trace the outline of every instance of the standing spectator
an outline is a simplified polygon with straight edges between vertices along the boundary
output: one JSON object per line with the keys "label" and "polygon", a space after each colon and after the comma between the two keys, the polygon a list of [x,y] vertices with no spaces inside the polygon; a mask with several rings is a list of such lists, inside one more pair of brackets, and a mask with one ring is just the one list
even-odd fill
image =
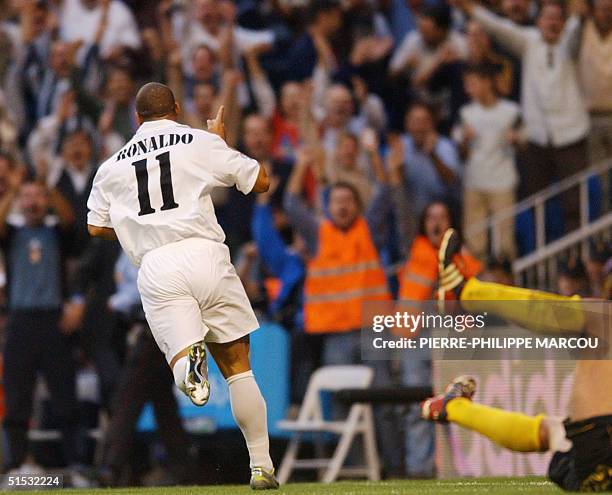
{"label": "standing spectator", "polygon": [[402,162],[402,179],[405,189],[405,193],[412,203],[412,214],[417,218],[421,215],[428,204],[437,199],[453,199],[457,193],[459,182],[459,155],[452,141],[446,137],[439,135],[436,130],[433,110],[428,105],[421,103],[415,103],[406,113],[405,123],[406,133],[399,139],[392,140],[391,146],[398,149],[394,154]]}
{"label": "standing spectator", "polygon": [[335,0],[312,0],[308,10],[308,25],[306,30],[293,44],[289,49],[287,55],[279,68],[282,73],[284,80],[302,81],[311,77],[318,60],[320,51],[327,48],[328,53],[332,51],[328,47],[332,39],[342,26],[343,19],[340,3]]}
{"label": "standing spectator", "polygon": [[313,91],[313,115],[318,126],[319,133],[314,130],[304,130],[305,140],[311,144],[319,145],[319,138],[327,156],[326,171],[330,172],[333,167],[333,158],[339,142],[339,137],[347,132],[358,136],[368,127],[382,131],[385,126],[386,118],[382,102],[378,96],[368,93],[367,89],[358,85],[360,105],[359,112],[355,113],[355,100],[350,90],[342,84],[334,84],[329,86],[323,81],[315,82],[315,87]]}
{"label": "standing spectator", "polygon": [[62,143],[61,154],[52,162],[47,178],[47,183],[49,187],[57,189],[70,204],[75,216],[74,236],[70,252],[71,256],[79,256],[86,247],[90,239],[87,230],[87,203],[96,169],[94,161],[92,136],[85,129],[76,129],[66,134]]}
{"label": "standing spectator", "polygon": [[[435,298],[438,279],[438,251],[443,235],[452,224],[449,206],[441,202],[433,202],[426,207],[421,218],[418,232],[399,275],[400,285],[398,298],[404,310],[416,314],[426,309],[424,303]],[[405,456],[406,474],[410,477],[432,477],[435,471],[434,466],[434,429],[431,424],[422,420],[420,416],[420,405],[412,404],[408,409],[406,420]],[[403,353],[402,366],[402,386],[429,386],[432,382],[431,355],[427,349],[419,349],[408,353]],[[482,269],[479,262],[464,252],[462,258],[465,264],[463,268],[470,276],[474,276]]]}
{"label": "standing spectator", "polygon": [[[384,170],[378,173],[379,180],[378,189],[367,210],[362,210],[362,201],[356,189],[348,183],[339,182],[331,185],[329,191],[328,216],[322,217],[310,210],[300,198],[304,176],[309,168],[315,165],[316,157],[311,151],[303,150],[295,165],[286,189],[284,203],[292,225],[305,240],[309,257],[306,267],[306,277],[304,287],[304,331],[310,334],[323,336],[322,365],[330,365],[363,363],[361,357],[360,330],[362,326],[362,305],[363,301],[390,300],[390,295],[385,274],[382,268],[379,253],[386,237],[384,226],[388,211],[388,189],[385,183]],[[396,437],[392,423],[383,419],[378,430],[382,440],[383,456],[390,467],[397,464],[397,452],[394,441]],[[388,386],[390,382],[388,363],[383,361],[373,361],[369,364],[375,370],[373,386]]]}
{"label": "standing spectator", "polygon": [[[220,73],[220,66],[217,55],[211,48],[206,45],[200,45],[194,49],[191,62],[192,71],[184,75],[183,68],[183,62],[179,52],[171,53],[171,63],[169,69],[173,69],[177,71],[182,80],[183,88],[177,84],[173,84],[173,89],[188,105],[195,96],[195,89],[198,84],[209,84],[218,90]],[[172,72],[168,78],[169,82],[173,83]],[[172,60],[173,57],[176,63]]]}
{"label": "standing spectator", "polygon": [[0,25],[0,32],[6,36],[3,41],[2,58],[2,72],[0,80],[5,83],[2,88],[6,95],[7,108],[15,120],[18,129],[23,130],[28,125],[32,125],[32,121],[26,122],[32,116],[27,113],[30,109],[25,107],[23,91],[23,77],[21,71],[28,63],[28,59],[47,60],[52,35],[53,17],[46,2],[30,2],[14,2],[14,10],[9,10],[5,13],[6,17]]}
{"label": "standing spectator", "polygon": [[389,67],[392,76],[397,76],[409,71],[410,81],[416,96],[439,109],[439,119],[447,130],[452,120],[458,98],[462,91],[457,75],[458,64],[467,57],[467,45],[464,36],[451,28],[452,19],[450,8],[446,5],[426,5],[421,9],[418,20],[418,30],[409,33],[393,54]]}
{"label": "standing spectator", "polygon": [[356,68],[358,72],[365,80],[368,86],[382,92],[385,84],[385,73],[387,58],[394,45],[392,34],[389,26],[384,16],[376,10],[376,5],[368,0],[351,0],[346,2],[344,31],[347,35],[342,37],[349,42],[350,55],[347,57],[351,66]]}
{"label": "standing spectator", "polygon": [[398,75],[407,70],[413,73],[413,82],[418,86],[425,85],[436,70],[442,65],[458,59],[464,59],[467,54],[467,47],[465,38],[459,33],[451,29],[451,12],[446,6],[426,7],[421,10],[418,17],[418,29],[408,33],[400,45],[396,48],[391,59],[389,68],[392,75]]}
{"label": "standing spectator", "polygon": [[104,32],[99,41],[99,45],[102,58],[113,60],[119,59],[125,47],[136,51],[141,45],[140,35],[133,14],[125,4],[118,0],[63,0],[60,15],[60,33],[63,40],[70,42],[77,41],[84,44],[88,44],[94,41],[102,19],[106,18],[106,24]]}
{"label": "standing spectator", "polygon": [[174,35],[175,39],[180,40],[180,45],[183,52],[183,59],[188,61],[196,46],[205,45],[212,49],[214,53],[219,54],[224,44],[224,38],[230,37],[234,40],[231,57],[235,60],[248,49],[257,45],[264,45],[271,47],[276,39],[272,31],[247,29],[235,23],[236,7],[233,2],[225,2],[218,0],[196,0],[191,3],[186,3],[186,9],[173,9],[172,20]]}
{"label": "standing spectator", "polygon": [[[66,136],[78,130],[83,130],[93,139],[96,129],[90,118],[80,113],[76,100],[76,93],[71,90],[64,93],[60,99],[53,114],[39,120],[35,128],[28,138],[27,147],[28,155],[33,163],[44,161],[53,168],[53,163],[61,153]],[[93,146],[90,160],[94,160],[99,157],[93,155]]]}
{"label": "standing spectator", "polygon": [[[237,190],[229,190],[224,194],[219,194],[214,198],[217,214],[227,236],[227,242],[233,252],[244,243],[250,240],[250,228],[249,223],[244,221],[245,217],[250,219],[253,211],[254,197],[239,194]],[[285,162],[274,159],[272,155],[272,130],[270,121],[259,114],[251,114],[244,119],[243,126],[243,133],[242,148],[245,153],[267,167],[271,172],[286,179],[289,174],[289,164]]]}
{"label": "standing spectator", "polygon": [[515,92],[514,83],[516,78],[512,61],[509,57],[497,53],[493,48],[492,41],[487,32],[483,29],[481,25],[474,21],[469,21],[467,25],[466,34],[468,49],[467,64],[472,65],[491,65],[495,70],[494,79],[496,92],[503,97],[509,97]]}
{"label": "standing spectator", "polygon": [[19,95],[22,100],[25,114],[24,127],[24,134],[28,135],[35,125],[37,120],[53,113],[61,98],[72,86],[71,79],[73,72],[75,52],[78,48],[78,44],[71,44],[61,41],[53,41],[49,47],[48,58],[40,58],[39,54],[33,44],[28,45],[27,53],[22,60],[18,62],[18,75]]}
{"label": "standing spectator", "polygon": [[[530,27],[534,25],[532,3],[530,0],[502,0],[501,5],[501,14],[505,17],[519,26]],[[512,72],[513,76],[512,85],[512,91],[508,96],[514,101],[519,102],[521,93],[521,57],[509,50],[504,46],[496,46],[502,56],[508,57],[512,65]]]}
{"label": "standing spectator", "polygon": [[[12,174],[9,190],[0,201],[0,228],[8,272],[8,301],[9,315],[4,352],[4,386],[6,397],[6,416],[4,420],[4,429],[7,435],[8,455],[6,466],[9,471],[16,470],[24,463],[28,450],[27,430],[32,413],[34,390],[38,371],[42,372],[51,396],[52,407],[61,431],[64,459],[70,466],[76,463],[76,444],[77,406],[75,394],[75,373],[72,350],[66,335],[76,328],[66,312],[62,317],[63,295],[63,244],[75,218],[69,205],[56,190],[47,191],[45,185],[39,182],[21,182],[22,170],[16,169]],[[16,197],[23,215],[25,224],[17,226],[7,224],[6,218]],[[44,222],[48,207],[53,207],[60,221],[57,226],[50,226]]]}
{"label": "standing spectator", "polygon": [[[235,69],[226,69],[217,74],[217,68],[214,68],[214,77],[206,77],[196,71],[193,78],[185,77],[183,73],[180,53],[177,49],[171,54],[168,70],[168,82],[174,93],[176,100],[183,109],[181,121],[194,128],[205,129],[207,120],[214,118],[220,106],[224,106],[227,119],[226,131],[228,143],[232,146],[237,145],[241,111],[237,96],[242,74]],[[212,53],[208,47],[202,46],[196,51],[206,58]],[[221,82],[216,81],[220,76]]]}
{"label": "standing spectator", "polygon": [[[566,21],[565,3],[555,0],[547,0],[541,6],[537,21],[537,28],[523,27],[496,15],[469,0],[459,0],[458,4],[501,43],[522,59],[522,86],[521,103],[528,143],[521,176],[524,195],[534,194],[557,180],[573,175],[588,165],[586,139],[589,128],[589,120],[579,88],[576,67],[579,41],[580,19],[575,15]],[[561,196],[568,231],[578,226],[578,189],[573,188]]]}
{"label": "standing spectator", "polygon": [[579,60],[579,72],[583,91],[588,109],[591,116],[591,129],[588,140],[590,164],[612,157],[612,0],[594,0],[591,19],[586,20],[584,28]]}
{"label": "standing spectator", "polygon": [[[89,109],[99,115],[99,130],[106,141],[113,141],[121,146],[131,138],[137,127],[134,99],[135,95],[135,81],[129,69],[125,67],[115,66],[109,71],[106,87],[104,106]],[[114,153],[116,149],[107,150],[108,155]]]}
{"label": "standing spectator", "polygon": [[379,145],[376,133],[370,129],[366,129],[360,137],[350,133],[344,133],[340,136],[332,158],[332,165],[328,171],[329,176],[326,178],[329,183],[344,182],[351,184],[358,192],[365,208],[368,207],[373,197],[375,187],[367,170],[361,167],[359,163],[360,155],[364,154],[369,162],[377,161],[375,168],[384,169],[384,165],[378,151]]}
{"label": "standing spectator", "polygon": [[273,132],[273,153],[275,158],[293,161],[295,158],[295,151],[301,143],[301,128],[304,124],[305,116],[303,115],[305,111],[310,111],[302,103],[305,89],[302,84],[295,82],[287,82],[281,87],[279,104],[276,108],[272,118]]}
{"label": "standing spectator", "polygon": [[[468,69],[464,77],[466,92],[472,101],[460,109],[460,122],[457,126],[455,136],[464,152],[466,163],[464,175],[463,224],[465,230],[482,223],[490,215],[510,207],[515,203],[515,189],[518,179],[515,163],[514,146],[520,138],[516,128],[520,122],[520,110],[517,104],[512,101],[498,98],[495,88],[494,68],[487,66],[477,66]],[[498,251],[493,253],[496,257],[513,259],[516,253],[514,223],[514,218],[510,217],[498,225],[499,242]],[[475,234],[470,234],[467,238],[468,246],[473,254],[483,262],[487,259],[488,244],[487,229]]]}

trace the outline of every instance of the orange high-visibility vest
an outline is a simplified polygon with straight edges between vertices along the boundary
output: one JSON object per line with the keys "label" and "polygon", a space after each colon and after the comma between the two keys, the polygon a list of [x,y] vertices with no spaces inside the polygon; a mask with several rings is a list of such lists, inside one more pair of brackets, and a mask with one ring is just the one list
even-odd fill
{"label": "orange high-visibility vest", "polygon": [[360,329],[362,325],[362,303],[367,300],[387,300],[391,298],[388,289],[385,275],[380,263],[377,250],[372,240],[366,220],[360,216],[346,232],[334,226],[330,220],[323,220],[319,228],[318,243],[318,253],[307,265],[307,272],[304,289],[304,319],[305,331],[309,333],[336,333]]}
{"label": "orange high-visibility vest", "polygon": [[[423,301],[432,299],[438,280],[438,249],[431,244],[427,237],[420,235],[415,238],[410,253],[400,273],[399,299],[403,301]],[[482,269],[481,263],[476,259],[467,253],[462,253],[461,260],[456,260],[460,265],[461,272],[467,278],[477,275]]]}

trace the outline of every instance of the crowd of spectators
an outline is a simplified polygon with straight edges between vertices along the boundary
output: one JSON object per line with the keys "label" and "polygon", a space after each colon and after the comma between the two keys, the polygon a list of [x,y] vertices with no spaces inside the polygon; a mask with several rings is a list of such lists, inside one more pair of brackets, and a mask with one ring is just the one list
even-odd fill
{"label": "crowd of spectators", "polygon": [[[256,198],[232,190],[214,191],[215,208],[247,293],[262,317],[280,321],[292,337],[291,402],[300,403],[310,372],[319,365],[360,362],[358,331],[362,299],[421,301],[433,298],[437,276],[436,250],[445,228],[474,226],[514,203],[612,156],[612,0],[484,0],[342,0],[0,0],[0,223],[5,271],[5,304],[9,320],[4,334],[6,469],[19,469],[28,457],[27,435],[37,370],[45,377],[55,422],[63,433],[64,462],[77,467],[86,457],[78,441],[79,417],[74,376],[93,369],[99,385],[95,400],[111,414],[122,405],[112,398],[129,392],[125,368],[137,375],[143,353],[154,354],[150,341],[141,340],[124,367],[126,328],[142,325],[134,276],[116,243],[89,239],[86,227],[86,203],[97,165],[121,148],[137,129],[133,100],[140,84],[156,80],[170,85],[182,109],[181,122],[200,129],[224,104],[228,143],[264,164],[272,180],[271,191]],[[433,476],[433,430],[419,421],[416,409],[403,418],[406,441],[398,446],[398,423],[393,410],[378,410],[382,454],[387,472],[415,477]],[[492,243],[486,228],[466,238],[467,270],[489,279],[510,282],[509,262],[534,248],[533,221],[507,218],[500,225],[500,242]],[[594,238],[587,259],[569,259],[559,270],[559,292],[609,296],[609,245]],[[430,384],[431,362],[426,355],[408,362],[376,364],[375,384]],[[548,240],[576,228],[581,220],[577,188],[571,188],[547,206]],[[608,183],[597,176],[590,183],[590,219],[609,211]],[[129,420],[106,461],[120,469],[128,455],[116,445],[129,435]],[[169,450],[182,433],[175,417],[169,417]],[[173,407],[174,401],[163,394],[156,399],[163,411]],[[110,471],[109,484],[121,478]]]}

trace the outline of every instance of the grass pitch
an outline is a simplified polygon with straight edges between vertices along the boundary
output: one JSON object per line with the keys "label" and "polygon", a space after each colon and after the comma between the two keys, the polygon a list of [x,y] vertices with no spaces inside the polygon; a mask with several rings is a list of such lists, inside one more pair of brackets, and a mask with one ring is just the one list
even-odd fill
{"label": "grass pitch", "polygon": [[[386,481],[376,483],[366,482],[339,482],[328,485],[309,483],[299,483],[284,485],[280,490],[267,492],[271,495],[445,495],[461,494],[516,495],[534,494],[541,495],[564,493],[553,484],[543,478],[533,477],[516,477],[514,478],[475,478],[439,481],[435,480],[408,480]],[[69,490],[66,494],[73,495],[191,495],[237,495],[256,494],[247,486],[226,485],[222,486],[201,486],[181,487]],[[34,492],[17,492],[21,493],[36,493]]]}

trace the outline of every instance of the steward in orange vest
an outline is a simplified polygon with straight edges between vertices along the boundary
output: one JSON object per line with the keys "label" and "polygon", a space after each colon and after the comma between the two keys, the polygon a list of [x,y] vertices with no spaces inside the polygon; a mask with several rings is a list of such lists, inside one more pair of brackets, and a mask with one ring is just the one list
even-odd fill
{"label": "steward in orange vest", "polygon": [[285,199],[285,208],[292,223],[304,238],[313,256],[308,262],[304,291],[304,328],[307,333],[338,333],[359,330],[362,326],[362,303],[366,301],[391,299],[385,275],[380,262],[377,246],[385,239],[380,227],[389,209],[387,189],[381,184],[367,210],[362,216],[359,194],[351,184],[337,183],[330,188],[328,210],[330,219],[319,219],[288,187]]}
{"label": "steward in orange vest", "polygon": [[[436,295],[433,291],[437,288],[438,274],[438,250],[443,233],[451,226],[450,215],[447,204],[440,202],[433,202],[425,209],[420,229],[420,234],[416,236],[412,244],[409,255],[399,274],[399,301],[423,301],[434,299]],[[466,278],[476,276],[482,269],[480,262],[464,250],[461,257],[462,272]]]}
{"label": "steward in orange vest", "polygon": [[[403,301],[422,301],[435,299],[434,291],[437,287],[438,275],[438,247],[434,246],[426,236],[418,234],[413,243],[409,255],[400,272],[399,299]],[[482,269],[480,262],[468,253],[462,252],[463,265],[462,272],[466,278],[476,276]]]}

